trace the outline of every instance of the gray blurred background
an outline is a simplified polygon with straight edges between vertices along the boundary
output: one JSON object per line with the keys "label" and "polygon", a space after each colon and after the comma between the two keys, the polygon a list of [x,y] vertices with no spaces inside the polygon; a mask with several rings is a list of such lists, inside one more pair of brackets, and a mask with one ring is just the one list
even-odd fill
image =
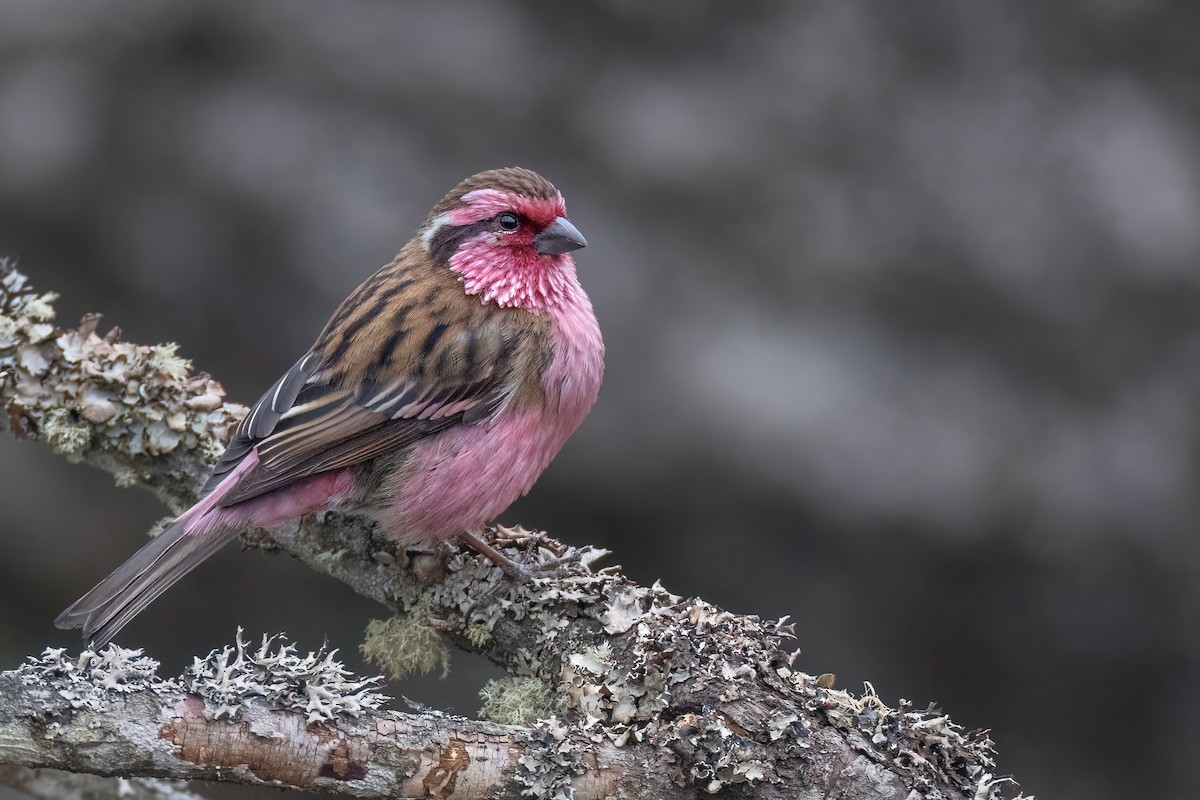
{"label": "gray blurred background", "polygon": [[[591,244],[577,260],[608,340],[608,374],[598,407],[530,496],[503,518],[609,548],[634,577],[741,612],[795,617],[805,671],[834,673],[852,691],[869,679],[886,701],[938,702],[965,726],[992,728],[1002,769],[1042,798],[1196,797],[1200,701],[1197,398],[1200,394],[1200,91],[1200,5],[1143,0],[1047,3],[671,2],[213,2],[0,0],[0,253],[17,257],[41,288],[59,290],[66,322],[95,309],[137,342],[173,341],[240,400],[250,402],[307,347],[339,299],[394,253],[451,185],[479,169],[520,163],[556,182]],[[147,493],[118,490],[107,476],[65,463],[38,444],[0,440],[0,657],[5,668],[49,644],[78,646],[50,620],[135,548],[164,509]],[[245,626],[253,634],[286,630],[308,648],[327,640],[355,664],[363,625],[383,611],[287,559],[230,549],[163,597],[120,636],[177,670]],[[458,653],[451,678],[408,681],[392,691],[470,715],[492,667]],[[213,788],[212,797],[278,797],[278,792]]]}

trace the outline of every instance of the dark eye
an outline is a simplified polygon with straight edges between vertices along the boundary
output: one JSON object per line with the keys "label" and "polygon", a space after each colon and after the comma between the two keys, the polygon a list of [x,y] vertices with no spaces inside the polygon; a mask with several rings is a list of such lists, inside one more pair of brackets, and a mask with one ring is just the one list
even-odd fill
{"label": "dark eye", "polygon": [[501,229],[505,231],[515,231],[520,225],[520,221],[516,214],[509,212],[505,212],[500,214],[497,218],[498,223]]}

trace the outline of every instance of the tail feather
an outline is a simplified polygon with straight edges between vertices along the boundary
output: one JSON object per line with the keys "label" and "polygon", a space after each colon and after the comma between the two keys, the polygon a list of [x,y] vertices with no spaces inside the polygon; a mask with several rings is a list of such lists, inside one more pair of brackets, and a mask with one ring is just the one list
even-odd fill
{"label": "tail feather", "polygon": [[198,527],[196,517],[186,514],[172,523],[101,582],[62,613],[55,621],[56,626],[63,629],[82,628],[84,637],[95,648],[102,647],[126,624],[164,591],[236,536],[240,530],[208,526]]}
{"label": "tail feather", "polygon": [[102,647],[137,614],[181,578],[235,537],[246,526],[231,520],[220,521],[214,512],[220,499],[250,470],[258,464],[256,454],[251,450],[219,485],[204,495],[200,501],[182,514],[107,577],[58,616],[54,624],[62,629],[82,628],[84,637],[95,648]]}

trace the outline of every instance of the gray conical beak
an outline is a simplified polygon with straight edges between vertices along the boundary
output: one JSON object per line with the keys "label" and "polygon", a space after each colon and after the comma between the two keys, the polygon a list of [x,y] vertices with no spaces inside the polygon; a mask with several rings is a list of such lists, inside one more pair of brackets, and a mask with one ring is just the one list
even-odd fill
{"label": "gray conical beak", "polygon": [[542,254],[565,254],[584,247],[588,244],[580,232],[567,218],[559,216],[550,225],[534,237],[534,244],[537,251]]}

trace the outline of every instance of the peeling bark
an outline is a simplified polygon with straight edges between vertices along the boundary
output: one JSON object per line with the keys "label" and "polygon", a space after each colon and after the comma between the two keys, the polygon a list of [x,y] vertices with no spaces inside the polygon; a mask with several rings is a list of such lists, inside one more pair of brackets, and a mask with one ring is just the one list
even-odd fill
{"label": "peeling bark", "polygon": [[[1001,798],[991,743],[983,733],[967,734],[935,709],[889,708],[871,691],[856,697],[794,669],[787,622],[733,615],[701,600],[633,584],[616,569],[590,570],[599,550],[567,547],[544,536],[497,529],[494,543],[516,558],[577,557],[577,562],[534,584],[516,584],[484,558],[452,548],[411,558],[359,519],[330,514],[242,536],[251,545],[281,549],[399,613],[416,612],[387,631],[396,641],[388,661],[400,669],[427,662],[443,636],[462,649],[483,654],[518,678],[540,682],[554,700],[535,725],[501,725],[431,713],[407,714],[364,708],[316,721],[299,709],[273,706],[261,696],[208,698],[206,685],[151,679],[113,697],[95,707],[73,706],[50,686],[27,683],[29,667],[0,675],[0,762],[99,774],[214,780],[293,786],[359,797],[693,797],[704,795],[763,798],[846,797]],[[68,331],[53,324],[53,295],[40,295],[9,265],[0,265],[0,397],[8,430],[118,475],[122,483],[151,486],[176,510],[190,503],[244,407],[225,403],[220,385],[177,357],[172,346],[144,347],[97,334],[97,316]]]}
{"label": "peeling bark", "polygon": [[[532,777],[525,763],[545,749],[539,730],[503,725],[436,713],[409,714],[376,710],[359,718],[310,723],[298,712],[273,708],[259,698],[246,698],[235,719],[213,719],[202,698],[183,688],[183,681],[152,678],[121,692],[99,689],[82,697],[62,682],[28,666],[0,674],[0,758],[11,767],[52,767],[74,773],[232,782],[252,785],[285,786],[350,797],[373,798],[392,797],[519,798]],[[568,779],[575,799],[636,796],[643,788],[654,796],[671,797],[678,787],[646,768],[650,747],[621,747],[560,729],[549,741],[591,752],[591,768]]]}

